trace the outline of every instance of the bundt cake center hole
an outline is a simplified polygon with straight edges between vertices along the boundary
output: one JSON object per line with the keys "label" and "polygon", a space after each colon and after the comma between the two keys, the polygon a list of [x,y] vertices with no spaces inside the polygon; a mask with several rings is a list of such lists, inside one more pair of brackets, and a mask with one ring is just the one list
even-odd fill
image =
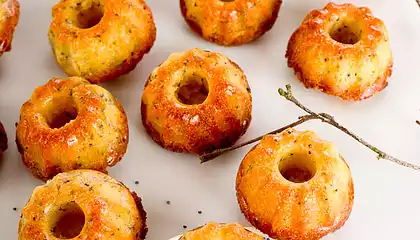
{"label": "bundt cake center hole", "polygon": [[47,118],[47,122],[51,129],[52,128],[60,128],[64,126],[68,123],[76,118],[78,114],[77,108],[72,105],[71,105],[60,108],[53,112],[49,118]]}
{"label": "bundt cake center hole", "polygon": [[311,160],[310,156],[305,154],[295,154],[291,153],[287,158],[281,160],[279,166],[279,170],[284,178],[291,182],[297,183],[301,183],[306,182],[313,178],[316,172],[316,168],[315,164],[313,160]]}
{"label": "bundt cake center hole", "polygon": [[83,211],[77,203],[71,202],[61,207],[54,213],[53,220],[51,226],[51,231],[56,238],[65,239],[70,239],[74,238],[78,236],[82,230],[85,223],[85,215]]}
{"label": "bundt cake center hole", "polygon": [[333,26],[329,33],[332,39],[333,39],[338,42],[345,44],[356,44],[360,39],[361,31],[357,23],[352,21],[345,21],[337,23]]}
{"label": "bundt cake center hole", "polygon": [[98,24],[101,20],[104,14],[103,9],[100,5],[101,4],[92,4],[89,8],[81,10],[79,12],[77,15],[77,27],[81,28],[82,29],[87,29],[93,27]]}
{"label": "bundt cake center hole", "polygon": [[205,78],[193,73],[193,74],[185,76],[179,84],[178,84],[176,92],[176,96],[181,103],[188,105],[194,105],[203,103],[206,99],[209,93],[207,80]]}

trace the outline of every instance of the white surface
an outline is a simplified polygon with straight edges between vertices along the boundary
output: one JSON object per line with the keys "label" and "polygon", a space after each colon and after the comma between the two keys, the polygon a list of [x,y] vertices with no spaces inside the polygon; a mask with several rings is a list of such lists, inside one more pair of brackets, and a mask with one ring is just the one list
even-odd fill
{"label": "white surface", "polygon": [[[303,0],[286,0],[283,4],[277,22],[272,30],[258,41],[241,47],[225,48],[206,42],[190,32],[181,16],[177,0],[149,0],[158,29],[157,40],[150,54],[146,56],[133,72],[118,81],[102,84],[122,102],[129,118],[130,136],[128,151],[122,162],[110,170],[110,175],[122,181],[143,198],[148,217],[149,234],[147,239],[154,240],[167,239],[209,221],[228,222],[236,221],[249,226],[238,209],[234,187],[237,168],[242,158],[249,148],[238,150],[202,166],[195,156],[171,153],[157,146],[144,131],[140,116],[140,99],[145,81],[152,70],[172,52],[183,51],[195,46],[224,53],[244,69],[253,92],[253,120],[247,133],[240,141],[249,139],[295,120],[303,112],[277,95],[277,88],[291,83],[297,98],[315,110],[331,113],[342,123],[376,146],[404,160],[420,164],[420,128],[414,121],[420,118],[420,87],[419,74],[420,52],[420,12],[415,0],[360,0],[351,2],[370,7],[375,14],[383,19],[388,29],[395,62],[393,74],[387,89],[373,98],[356,104],[345,102],[318,92],[304,89],[287,67],[284,55],[287,42],[292,33],[310,10],[323,7],[327,1]],[[21,18],[15,34],[12,51],[0,57],[0,119],[5,124],[9,137],[9,148],[4,157],[0,169],[0,219],[1,239],[16,239],[20,212],[32,193],[34,187],[43,184],[34,178],[24,167],[14,143],[15,123],[18,119],[20,107],[30,96],[35,87],[43,84],[53,76],[66,76],[56,64],[47,39],[47,32],[51,16],[50,10],[55,1],[39,0],[21,0]],[[304,124],[298,128],[314,130],[325,139],[334,142],[350,165],[355,183],[355,204],[350,218],[343,228],[325,239],[358,239],[418,239],[418,228],[420,224],[420,173],[383,161],[378,161],[373,153],[337,130],[317,122]],[[139,185],[134,184],[135,180],[141,181]],[[183,229],[184,223],[189,228]],[[198,210],[204,211],[200,216]]]}

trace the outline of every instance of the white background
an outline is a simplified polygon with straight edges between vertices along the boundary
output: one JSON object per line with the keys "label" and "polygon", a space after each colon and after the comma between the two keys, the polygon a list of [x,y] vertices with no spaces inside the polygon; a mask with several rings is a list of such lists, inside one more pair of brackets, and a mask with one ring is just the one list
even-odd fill
{"label": "white background", "polygon": [[[247,75],[253,94],[253,120],[247,133],[240,141],[255,137],[296,120],[304,112],[277,95],[277,88],[292,83],[296,97],[314,110],[331,113],[339,121],[374,145],[399,158],[420,165],[420,128],[414,121],[420,118],[420,10],[414,0],[360,0],[351,2],[370,7],[372,11],[384,21],[388,29],[395,62],[389,86],[377,96],[360,103],[349,103],[316,91],[306,90],[287,67],[284,55],[288,39],[304,17],[310,10],[323,7],[327,1],[316,0],[286,0],[283,4],[277,21],[272,30],[257,42],[239,47],[225,48],[204,41],[190,31],[180,14],[178,0],[149,0],[157,26],[157,40],[152,50],[131,74],[103,85],[123,103],[129,119],[130,137],[128,151],[122,162],[110,170],[110,175],[123,182],[143,198],[148,217],[147,222],[149,229],[148,239],[164,240],[181,233],[185,224],[190,229],[210,221],[229,222],[237,221],[248,226],[237,206],[234,187],[237,168],[242,158],[249,148],[239,150],[201,166],[196,156],[171,153],[157,146],[144,131],[140,116],[140,99],[145,81],[152,70],[171,53],[197,47],[222,52],[240,65]],[[18,120],[20,107],[30,96],[35,87],[43,84],[53,76],[64,77],[64,74],[56,64],[47,39],[53,1],[41,0],[21,0],[21,17],[15,35],[11,52],[0,57],[0,120],[4,123],[9,136],[9,147],[0,165],[0,225],[1,239],[16,239],[20,212],[29,198],[34,188],[42,183],[34,178],[24,167],[14,143],[14,124]],[[334,128],[318,122],[303,124],[299,129],[312,129],[324,138],[335,143],[351,168],[355,184],[355,204],[349,220],[342,229],[328,236],[327,239],[419,239],[418,230],[420,223],[420,173],[385,161],[378,161],[373,153]],[[198,210],[204,212],[200,216]],[[137,179],[140,183],[135,185]]]}

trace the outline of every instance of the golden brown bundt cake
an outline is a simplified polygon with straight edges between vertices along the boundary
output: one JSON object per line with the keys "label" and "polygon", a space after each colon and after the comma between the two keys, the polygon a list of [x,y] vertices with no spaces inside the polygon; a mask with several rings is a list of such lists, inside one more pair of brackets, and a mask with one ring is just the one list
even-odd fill
{"label": "golden brown bundt cake", "polygon": [[383,22],[372,15],[371,11],[365,7],[357,7],[352,4],[342,4],[328,3],[323,10],[314,10],[308,14],[303,22],[290,38],[286,54],[289,67],[293,68],[298,78],[308,88],[319,89],[328,94],[334,95],[346,100],[358,101],[372,96],[387,86],[387,78],[391,75],[393,62],[387,31]]}
{"label": "golden brown bundt cake", "polygon": [[255,40],[271,29],[277,18],[282,1],[280,0],[180,0],[181,11],[183,16],[191,29],[207,40],[222,45],[241,45]]}
{"label": "golden brown bundt cake", "polygon": [[76,170],[59,174],[42,186],[36,187],[26,206],[23,208],[18,230],[19,240],[71,239],[90,240],[141,240],[145,238],[147,232],[146,221],[146,213],[143,208],[140,198],[121,183],[103,173],[91,170]]}
{"label": "golden brown bundt cake", "polygon": [[266,136],[246,155],[241,164],[237,175],[236,186],[238,202],[241,210],[250,223],[264,233],[275,239],[290,240],[311,240],[318,239],[340,228],[348,218],[353,207],[354,190],[350,169],[333,144],[322,140],[311,131],[300,132],[290,129],[279,134]]}
{"label": "golden brown bundt cake", "polygon": [[5,52],[10,51],[11,49],[13,37],[14,32],[19,20],[20,12],[20,6],[18,0],[0,0],[0,56]]}
{"label": "golden brown bundt cake", "polygon": [[53,7],[49,36],[50,43],[58,63],[69,76],[78,76],[83,77],[93,83],[101,82],[114,79],[133,70],[137,64],[152,47],[156,37],[156,30],[152,14],[150,9],[143,0],[62,0]]}
{"label": "golden brown bundt cake", "polygon": [[98,85],[90,84],[87,80],[77,77],[72,77],[65,79],[52,78],[47,84],[36,88],[29,100],[23,104],[19,121],[16,132],[16,141],[25,165],[30,169],[33,175],[41,179],[46,180],[61,172],[77,169],[91,169],[106,172],[106,168],[119,162],[126,151],[128,142],[128,129],[127,118],[123,108],[118,101],[106,90]]}
{"label": "golden brown bundt cake", "polygon": [[2,123],[0,121],[0,158],[2,154],[2,153],[6,151],[8,147],[8,141],[7,134],[4,127]]}
{"label": "golden brown bundt cake", "polygon": [[252,110],[252,101],[251,92],[245,75],[239,67],[225,56],[219,53],[205,51],[198,49],[192,49],[182,53],[175,53],[170,55],[168,59],[153,71],[147,81],[142,97],[141,111],[143,123],[149,135],[159,144],[166,149],[179,152],[186,152],[201,153],[232,145],[244,134],[250,123]]}
{"label": "golden brown bundt cake", "polygon": [[264,238],[246,229],[237,223],[226,224],[222,224],[211,222],[203,226],[190,231],[183,234],[178,240],[204,240],[208,239],[209,240],[213,239],[224,240],[264,240]]}

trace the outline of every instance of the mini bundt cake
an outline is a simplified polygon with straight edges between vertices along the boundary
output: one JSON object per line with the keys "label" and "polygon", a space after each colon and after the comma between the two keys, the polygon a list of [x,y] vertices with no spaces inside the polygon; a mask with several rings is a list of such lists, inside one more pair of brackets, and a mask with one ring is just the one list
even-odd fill
{"label": "mini bundt cake", "polygon": [[387,87],[387,78],[391,75],[393,62],[387,31],[383,22],[372,15],[371,11],[365,7],[357,7],[352,4],[342,4],[328,3],[323,10],[315,10],[309,13],[303,22],[290,38],[286,54],[289,67],[293,68],[299,80],[308,88],[319,89],[328,94],[337,96],[343,99],[356,101],[368,98]]}
{"label": "mini bundt cake", "polygon": [[238,202],[241,210],[250,223],[264,233],[275,239],[290,240],[311,240],[318,239],[340,228],[348,218],[352,210],[354,195],[354,189],[350,169],[333,144],[320,139],[311,131],[299,132],[292,129],[288,129],[277,135],[267,135],[246,155],[241,164],[237,175],[236,186]]}
{"label": "mini bundt cake", "polygon": [[245,133],[251,121],[252,105],[251,92],[245,74],[237,65],[222,54],[198,49],[192,49],[182,53],[174,53],[163,63],[152,72],[148,79],[143,93],[141,106],[142,120],[146,130],[153,140],[166,149],[178,152],[202,153],[232,145]]}
{"label": "mini bundt cake", "polygon": [[193,31],[197,33],[207,40],[222,45],[241,45],[255,40],[271,29],[277,18],[282,0],[180,0],[181,11],[184,18]]}
{"label": "mini bundt cake", "polygon": [[61,0],[52,8],[52,20],[49,31],[49,41],[58,63],[69,76],[78,76],[83,77],[93,83],[101,82],[114,79],[133,70],[146,53],[150,51],[156,38],[156,29],[151,10],[143,0]]}
{"label": "mini bundt cake", "polygon": [[126,151],[128,142],[128,129],[127,118],[123,108],[118,101],[106,90],[98,85],[90,84],[87,80],[77,77],[72,77],[65,79],[52,78],[47,84],[36,88],[31,98],[23,104],[19,121],[16,132],[16,140],[19,151],[22,155],[24,163],[31,171],[33,175],[41,179],[46,180],[61,172],[77,169],[91,169],[106,172],[106,168],[119,162]]}
{"label": "mini bundt cake", "polygon": [[5,52],[7,52],[11,50],[13,35],[16,27],[19,21],[20,11],[20,6],[18,0],[0,0],[0,56]]}
{"label": "mini bundt cake", "polygon": [[178,240],[199,240],[208,239],[229,240],[233,240],[237,239],[242,240],[264,240],[264,238],[246,229],[238,223],[222,224],[211,222],[203,226],[190,231],[183,234]]}
{"label": "mini bundt cake", "polygon": [[8,141],[7,134],[4,127],[2,123],[0,121],[0,157],[2,156],[3,152],[5,152],[7,150],[8,146]]}
{"label": "mini bundt cake", "polygon": [[59,174],[42,186],[36,187],[26,206],[23,208],[18,230],[19,240],[67,239],[82,240],[144,240],[147,232],[146,221],[146,213],[143,208],[140,198],[121,183],[105,174],[91,170],[77,170]]}

